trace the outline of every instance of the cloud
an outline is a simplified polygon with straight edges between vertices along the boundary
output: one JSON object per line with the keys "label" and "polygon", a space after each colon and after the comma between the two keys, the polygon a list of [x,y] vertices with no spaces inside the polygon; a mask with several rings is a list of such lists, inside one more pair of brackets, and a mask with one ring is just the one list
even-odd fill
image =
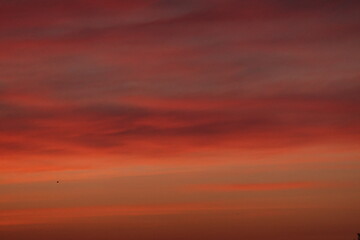
{"label": "cloud", "polygon": [[203,185],[191,186],[191,189],[201,191],[227,192],[246,191],[282,191],[287,190],[308,189],[317,188],[321,186],[321,184],[309,182],[294,182],[292,183],[266,183],[244,184],[223,184]]}
{"label": "cloud", "polygon": [[136,216],[149,215],[178,214],[195,211],[202,211],[218,209],[223,209],[223,207],[210,203],[204,203],[202,204],[181,204],[159,205],[140,205],[118,206],[94,206],[88,207],[68,208],[36,209],[12,210],[6,210],[1,212],[0,217],[0,226],[9,225],[37,224],[41,223],[58,222],[66,221],[70,218],[84,218],[106,216]]}
{"label": "cloud", "polygon": [[[287,229],[300,239],[311,238],[320,239],[325,229],[335,229],[335,225],[350,227],[358,212],[358,185],[360,74],[359,1],[290,0],[121,0],[16,0],[0,0],[0,196],[0,232],[24,225],[44,229],[53,224],[74,224],[74,229],[83,228],[86,235],[77,233],[73,236],[93,236],[85,222],[92,218],[108,220],[113,231],[133,225],[144,230],[150,225],[160,229],[168,229],[163,239],[176,238],[187,239],[174,231],[192,233],[201,229],[212,238],[245,239],[265,238],[233,232],[237,237],[227,235],[229,228],[238,229],[239,219],[247,233],[271,227],[267,239],[282,239],[268,223],[281,218],[281,230]],[[304,230],[302,235],[291,232],[295,225]],[[355,226],[342,231],[349,233],[357,230]],[[60,239],[65,230],[53,232]],[[159,227],[159,219],[166,219],[164,227]],[[24,237],[37,236],[19,231]],[[316,219],[309,224],[301,219]],[[150,235],[142,232],[139,240]],[[135,231],[127,230],[131,239]],[[54,184],[59,178],[64,184]],[[242,210],[246,215],[233,213]],[[221,233],[214,237],[213,230]],[[350,237],[343,233],[343,240]]]}

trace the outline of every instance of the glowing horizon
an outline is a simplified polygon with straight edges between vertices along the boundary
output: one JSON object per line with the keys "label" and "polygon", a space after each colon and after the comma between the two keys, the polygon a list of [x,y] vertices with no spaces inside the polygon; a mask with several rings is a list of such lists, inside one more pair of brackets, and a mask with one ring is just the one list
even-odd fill
{"label": "glowing horizon", "polygon": [[18,1],[0,0],[0,239],[9,240],[36,239],[122,239],[126,240],[169,239],[244,239],[295,240],[322,239],[335,240],[352,239],[360,229],[360,174],[360,80],[360,1],[212,0],[24,0]]}

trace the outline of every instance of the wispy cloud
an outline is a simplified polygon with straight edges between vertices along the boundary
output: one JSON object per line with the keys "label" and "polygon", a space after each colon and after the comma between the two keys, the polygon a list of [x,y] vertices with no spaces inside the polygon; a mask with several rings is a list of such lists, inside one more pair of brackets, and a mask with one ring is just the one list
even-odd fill
{"label": "wispy cloud", "polygon": [[325,184],[316,183],[310,182],[291,182],[289,183],[270,183],[236,184],[217,184],[199,185],[191,186],[190,189],[202,191],[228,192],[237,191],[276,191],[287,190],[306,189],[319,188],[317,187],[325,186]]}
{"label": "wispy cloud", "polygon": [[[0,0],[0,197],[0,224],[41,223],[52,222],[59,216],[66,221],[76,216],[87,217],[116,214],[121,215],[164,214],[188,212],[201,208],[187,203],[204,203],[204,209],[213,209],[205,203],[215,201],[221,209],[231,202],[247,203],[256,201],[255,194],[262,196],[255,207],[288,206],[299,208],[313,204],[333,208],[345,205],[357,211],[358,194],[353,192],[358,181],[359,136],[360,68],[360,2],[356,1],[214,0],[42,0],[20,1]],[[53,181],[60,178],[70,184],[54,194]],[[89,199],[89,205],[81,201],[81,197]],[[349,219],[339,224],[351,226]]]}

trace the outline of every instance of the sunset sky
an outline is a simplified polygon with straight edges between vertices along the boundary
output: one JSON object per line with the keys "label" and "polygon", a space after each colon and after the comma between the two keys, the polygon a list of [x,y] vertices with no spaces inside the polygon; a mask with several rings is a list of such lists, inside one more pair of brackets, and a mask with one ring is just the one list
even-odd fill
{"label": "sunset sky", "polygon": [[183,240],[187,239],[228,240],[352,240],[360,230],[360,0],[103,0],[0,0],[0,240],[98,240]]}

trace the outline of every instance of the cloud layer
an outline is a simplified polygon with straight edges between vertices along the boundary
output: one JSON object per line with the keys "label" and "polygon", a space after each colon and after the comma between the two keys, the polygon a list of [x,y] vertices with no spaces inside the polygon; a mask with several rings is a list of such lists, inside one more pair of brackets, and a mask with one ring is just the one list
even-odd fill
{"label": "cloud layer", "polygon": [[[283,205],[288,209],[303,209],[308,214],[324,205],[329,209],[344,206],[353,211],[354,216],[359,213],[357,202],[360,196],[353,193],[358,185],[360,130],[360,46],[360,1],[214,0],[51,0],[0,0],[0,197],[0,210],[6,210],[0,217],[0,225],[47,224],[62,211],[66,214],[80,217],[109,216],[107,206],[115,206],[118,215],[131,204],[130,213],[151,213],[150,219],[164,211],[186,219],[198,217],[204,228],[218,223],[220,235],[227,229],[219,220],[229,219],[228,211],[242,207],[252,216],[258,216],[262,224],[253,222],[253,226],[263,226],[269,220],[265,212]],[[304,228],[302,238],[319,239],[318,232],[304,222],[300,223],[295,219],[302,214],[279,210],[285,229],[289,219]],[[62,189],[60,195],[55,194],[49,184],[59,179],[74,183],[77,187]],[[211,223],[195,210],[216,203],[203,211],[217,211],[218,217]],[[351,238],[350,229],[337,222],[338,232],[334,240]],[[324,211],[319,229],[330,227],[326,220],[329,213]],[[110,181],[120,182],[125,191],[115,190]],[[281,236],[273,231],[267,238],[280,240]],[[146,226],[147,217],[141,216],[138,225]],[[12,236],[9,232],[8,239],[24,239],[25,235]],[[0,233],[9,231],[10,227],[0,226]],[[88,204],[80,201],[84,198],[91,199]],[[137,206],[147,206],[139,212]],[[245,234],[245,239],[255,239]],[[234,232],[231,237],[242,235]],[[137,239],[149,239],[144,235]]]}

